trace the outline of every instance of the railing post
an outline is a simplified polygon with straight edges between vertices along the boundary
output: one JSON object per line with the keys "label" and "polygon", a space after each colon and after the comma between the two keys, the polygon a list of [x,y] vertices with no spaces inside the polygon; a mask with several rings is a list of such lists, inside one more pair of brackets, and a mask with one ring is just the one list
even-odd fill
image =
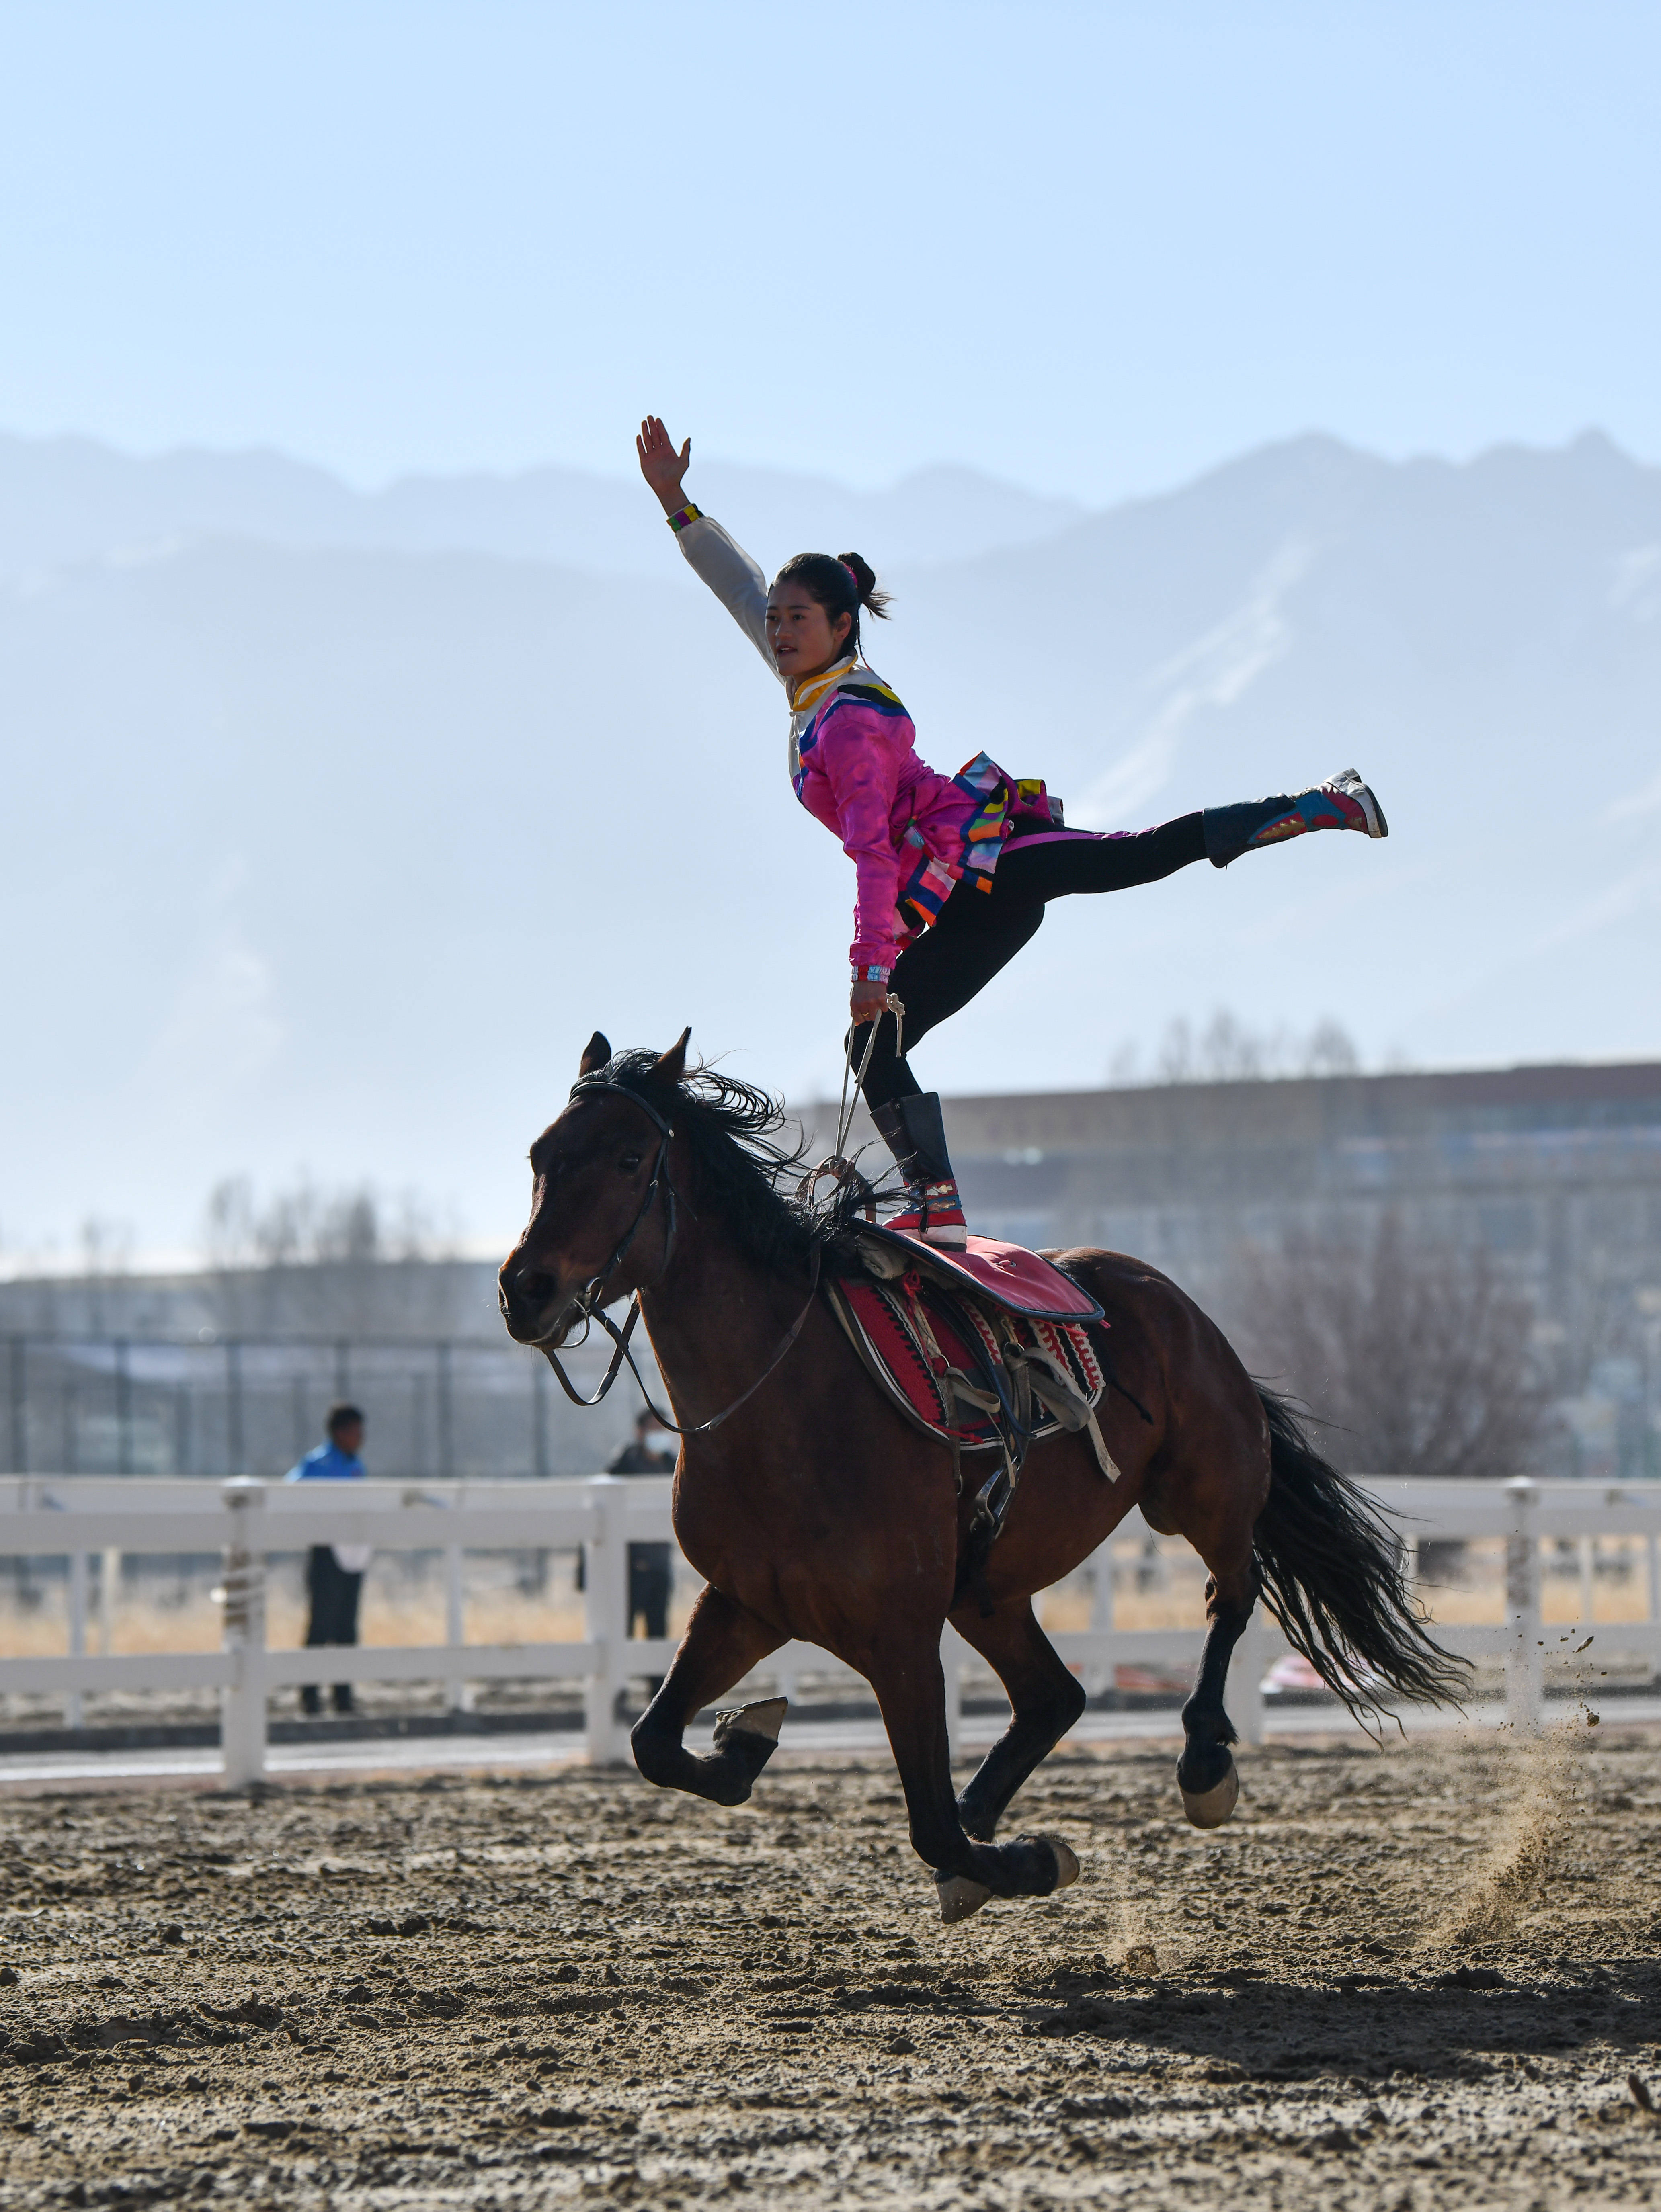
{"label": "railing post", "polygon": [[589,1764],[604,1766],[624,1764],[627,1755],[626,1733],[618,1711],[627,1678],[626,1643],[628,1625],[627,1553],[624,1513],[627,1483],[623,1478],[602,1475],[590,1479],[586,1489],[599,1522],[599,1533],[585,1543],[585,1634],[596,1648],[593,1668],[585,1682],[585,1723]]}
{"label": "railing post", "polygon": [[1543,1665],[1539,1547],[1535,1519],[1539,1492],[1527,1478],[1517,1478],[1504,1485],[1512,1506],[1512,1528],[1506,1542],[1506,1623],[1511,1633],[1506,1659],[1506,1695],[1509,1723],[1520,1734],[1536,1734],[1542,1725]]}
{"label": "railing post", "polygon": [[122,1553],[117,1547],[106,1547],[101,1551],[99,1584],[99,1625],[100,1653],[106,1656],[113,1651],[114,1613],[120,1584]]}
{"label": "railing post", "polygon": [[239,1476],[221,1485],[228,1524],[222,1571],[222,1648],[234,1657],[233,1677],[222,1692],[222,1759],[226,1788],[246,1789],[263,1778],[266,1744],[265,1486],[259,1480]]}
{"label": "railing post", "polygon": [[227,1437],[228,1462],[238,1475],[243,1470],[245,1449],[241,1351],[240,1341],[228,1340],[224,1345],[227,1396]]}
{"label": "railing post", "polygon": [[20,1474],[27,1472],[27,1339],[16,1334],[10,1339],[9,1379],[10,1447],[11,1471]]}
{"label": "railing post", "polygon": [[129,1344],[124,1340],[117,1340],[113,1346],[113,1365],[116,1413],[118,1472],[125,1477],[132,1474],[132,1445],[131,1384]]}
{"label": "railing post", "polygon": [[450,1479],[454,1468],[452,1347],[448,1340],[441,1340],[435,1346],[435,1385],[438,1471],[441,1479]]}
{"label": "railing post", "polygon": [[[71,1656],[81,1656],[86,1652],[88,1589],[88,1555],[84,1550],[76,1550],[69,1556],[69,1649]],[[82,1724],[83,1712],[82,1694],[78,1688],[65,1693],[64,1717],[66,1727],[77,1729]]]}
{"label": "railing post", "polygon": [[[465,1644],[464,1556],[462,1547],[452,1545],[446,1551],[446,1625],[447,1647],[453,1651]],[[459,1674],[450,1676],[446,1684],[447,1708],[454,1713],[472,1709],[468,1682]]]}

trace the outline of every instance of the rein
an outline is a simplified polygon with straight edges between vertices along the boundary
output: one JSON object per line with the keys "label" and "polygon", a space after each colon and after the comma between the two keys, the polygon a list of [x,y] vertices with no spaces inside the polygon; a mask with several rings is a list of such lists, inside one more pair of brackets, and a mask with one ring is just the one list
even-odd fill
{"label": "rein", "polygon": [[585,1409],[599,1404],[609,1393],[625,1360],[647,1407],[663,1428],[682,1437],[712,1432],[749,1401],[774,1372],[796,1341],[818,1295],[823,1250],[817,1240],[813,1243],[808,1298],[763,1371],[743,1393],[709,1420],[683,1427],[661,1411],[649,1395],[629,1343],[641,1315],[641,1288],[632,1293],[626,1319],[620,1330],[604,1311],[599,1302],[604,1285],[618,1267],[656,1200],[660,1184],[666,1195],[666,1241],[658,1282],[670,1266],[678,1228],[678,1200],[667,1171],[667,1152],[674,1133],[672,1125],[633,1088],[597,1078],[582,1078],[572,1088],[571,1099],[602,1091],[624,1097],[646,1114],[660,1133],[650,1182],[635,1218],[602,1270],[588,1282],[575,1302],[584,1324],[598,1323],[617,1346],[605,1375],[594,1395],[584,1398],[569,1379],[556,1352],[544,1341],[532,1344],[549,1362],[569,1400]]}
{"label": "rein", "polygon": [[[904,1004],[891,992],[885,997],[884,1007],[868,1024],[869,1036],[856,1073],[854,1066],[854,1028],[850,1025],[845,1042],[844,1068],[836,1134],[831,1153],[804,1176],[796,1194],[804,1203],[812,1204],[819,1180],[829,1176],[840,1189],[852,1182],[864,1190],[867,1221],[874,1219],[874,1192],[858,1168],[858,1156],[850,1160],[844,1155],[855,1112],[875,1047],[884,1012],[892,1012],[896,1020],[896,1055],[903,1059]],[[849,1097],[850,1078],[855,1089],[851,1104]]]}
{"label": "rein", "polygon": [[[845,1047],[845,1060],[834,1155],[839,1161],[851,1131],[853,1118],[875,1048],[884,1012],[892,1012],[896,1019],[896,1058],[904,1059],[904,1020],[905,1011],[903,1002],[891,992],[885,997],[884,1007],[869,1024],[869,1035],[856,1076],[854,1072],[854,1028],[850,1025]],[[853,1077],[855,1097],[852,1106],[849,1102],[849,1077]]]}

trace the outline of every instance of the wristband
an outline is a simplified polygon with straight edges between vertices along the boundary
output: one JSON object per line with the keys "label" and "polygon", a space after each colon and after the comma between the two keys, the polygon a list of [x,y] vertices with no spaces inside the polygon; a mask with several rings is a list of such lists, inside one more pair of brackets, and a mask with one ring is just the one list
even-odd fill
{"label": "wristband", "polygon": [[689,501],[676,512],[667,517],[668,526],[678,534],[695,521],[704,519],[702,511],[694,504]]}
{"label": "wristband", "polygon": [[874,964],[865,966],[855,966],[854,969],[854,981],[858,982],[876,982],[885,983],[889,981],[891,971],[887,968]]}

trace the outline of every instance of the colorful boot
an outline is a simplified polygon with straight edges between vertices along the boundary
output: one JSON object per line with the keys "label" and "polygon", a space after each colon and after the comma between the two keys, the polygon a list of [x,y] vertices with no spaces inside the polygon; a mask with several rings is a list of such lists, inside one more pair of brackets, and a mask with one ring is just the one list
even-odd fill
{"label": "colorful boot", "polygon": [[1248,851],[1284,842],[1317,830],[1352,830],[1378,840],[1388,836],[1388,825],[1375,795],[1354,769],[1345,770],[1297,796],[1284,795],[1205,811],[1203,820],[1207,854],[1214,867],[1223,868]]}
{"label": "colorful boot", "polygon": [[937,1093],[920,1093],[873,1108],[873,1119],[879,1133],[893,1154],[905,1184],[909,1206],[885,1224],[943,1246],[963,1249],[967,1242],[966,1224],[946,1143],[940,1099]]}

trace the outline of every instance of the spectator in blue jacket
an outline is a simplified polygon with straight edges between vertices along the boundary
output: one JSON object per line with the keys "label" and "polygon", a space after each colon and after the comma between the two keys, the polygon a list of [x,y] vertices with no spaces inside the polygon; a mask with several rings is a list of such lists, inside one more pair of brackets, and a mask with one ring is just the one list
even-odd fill
{"label": "spectator in blue jacket", "polygon": [[[307,1553],[307,1577],[309,1612],[306,1647],[356,1644],[361,1585],[372,1553],[367,1546],[313,1546]],[[359,1455],[364,1434],[364,1414],[356,1406],[343,1402],[332,1407],[326,1419],[326,1442],[307,1453],[286,1477],[287,1481],[362,1480],[366,1471]],[[349,1714],[355,1709],[350,1683],[334,1684],[332,1697],[336,1713]],[[307,1684],[301,1690],[302,1711],[313,1717],[322,1710],[319,1686]]]}

